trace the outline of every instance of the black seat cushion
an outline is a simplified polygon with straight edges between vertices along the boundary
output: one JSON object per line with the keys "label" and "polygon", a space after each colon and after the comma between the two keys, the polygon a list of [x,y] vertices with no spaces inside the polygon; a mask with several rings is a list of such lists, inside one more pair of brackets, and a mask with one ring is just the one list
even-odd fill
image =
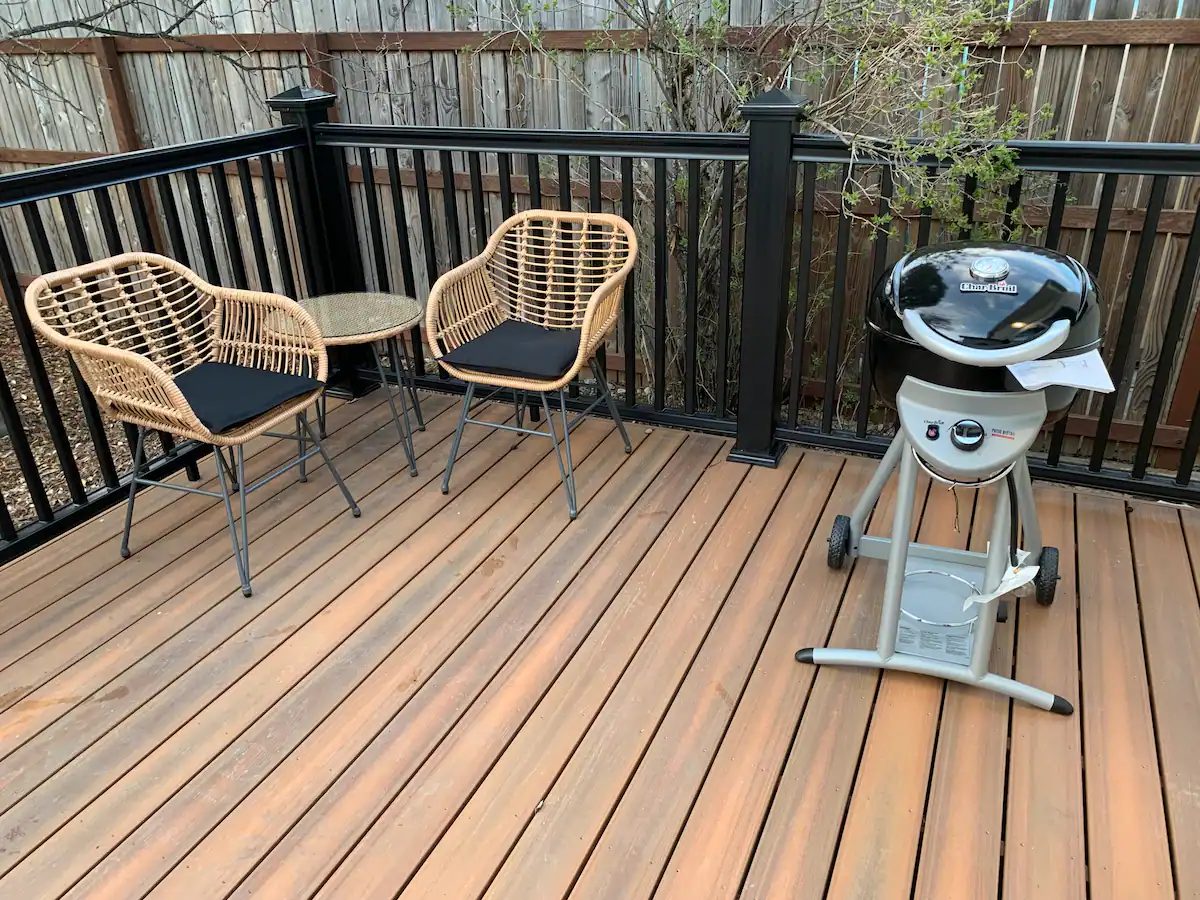
{"label": "black seat cushion", "polygon": [[581,333],[580,329],[547,329],[535,324],[516,320],[505,320],[497,326],[445,354],[444,359],[455,367],[472,371],[511,377],[551,381],[559,379],[571,369],[578,356]]}
{"label": "black seat cushion", "polygon": [[322,384],[315,378],[286,374],[220,362],[205,362],[175,377],[174,381],[202,424],[215,435],[249,421],[287,402],[319,388]]}

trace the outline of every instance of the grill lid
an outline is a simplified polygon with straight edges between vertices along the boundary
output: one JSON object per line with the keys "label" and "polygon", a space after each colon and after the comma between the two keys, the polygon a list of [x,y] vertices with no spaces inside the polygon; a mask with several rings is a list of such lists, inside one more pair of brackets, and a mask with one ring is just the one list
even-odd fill
{"label": "grill lid", "polygon": [[1100,345],[1100,311],[1095,287],[1086,269],[1076,261],[1057,252],[1038,247],[998,242],[957,242],[923,248],[904,256],[876,287],[868,319],[872,327],[911,344],[902,321],[905,311],[914,310],[936,334],[969,349],[992,350],[1015,348],[1045,335],[1057,321],[1064,320],[1070,325],[1071,333],[1052,357],[1080,352]]}

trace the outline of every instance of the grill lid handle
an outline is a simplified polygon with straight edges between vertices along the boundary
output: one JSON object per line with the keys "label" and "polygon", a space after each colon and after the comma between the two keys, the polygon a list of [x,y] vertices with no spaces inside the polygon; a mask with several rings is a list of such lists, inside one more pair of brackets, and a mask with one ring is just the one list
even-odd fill
{"label": "grill lid handle", "polygon": [[992,350],[984,350],[967,347],[945,337],[928,325],[917,310],[909,309],[903,312],[903,323],[906,331],[920,346],[939,356],[962,364],[981,367],[1000,367],[1042,358],[1058,349],[1068,338],[1071,326],[1067,319],[1056,320],[1044,334],[1028,342],[1015,347]]}

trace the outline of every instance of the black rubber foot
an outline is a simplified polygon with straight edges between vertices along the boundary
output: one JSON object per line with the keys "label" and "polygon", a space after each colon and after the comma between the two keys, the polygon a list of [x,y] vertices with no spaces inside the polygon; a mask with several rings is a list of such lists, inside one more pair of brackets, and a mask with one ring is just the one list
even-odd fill
{"label": "black rubber foot", "polygon": [[123,559],[128,559],[131,555],[131,551],[127,548],[120,548],[120,554]]}
{"label": "black rubber foot", "polygon": [[300,483],[308,483],[309,478],[308,480],[307,476],[301,476],[299,479]]}
{"label": "black rubber foot", "polygon": [[811,664],[814,663],[814,648],[805,648],[798,651],[795,655],[795,657],[798,662]]}
{"label": "black rubber foot", "polygon": [[357,508],[352,508],[352,516],[356,518],[361,518],[361,509]]}
{"label": "black rubber foot", "polygon": [[410,468],[410,477],[414,477],[414,478],[418,476],[418,471],[412,470]]}
{"label": "black rubber foot", "polygon": [[417,427],[420,432],[424,432],[426,431],[426,427],[425,425],[421,425]]}
{"label": "black rubber foot", "polygon": [[248,598],[252,596],[252,589],[249,587],[243,587],[242,590],[244,597]]}
{"label": "black rubber foot", "polygon": [[448,495],[449,494],[449,490],[446,486],[441,489],[441,493],[444,495]]}
{"label": "black rubber foot", "polygon": [[1068,716],[1072,715],[1074,711],[1071,703],[1064,698],[1055,695],[1053,703],[1050,711],[1059,715]]}

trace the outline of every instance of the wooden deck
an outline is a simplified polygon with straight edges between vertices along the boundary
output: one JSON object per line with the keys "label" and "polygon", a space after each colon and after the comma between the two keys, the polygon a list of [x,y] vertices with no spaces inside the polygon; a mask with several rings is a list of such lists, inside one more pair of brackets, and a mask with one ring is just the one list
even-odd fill
{"label": "wooden deck", "polygon": [[[409,478],[379,395],[332,410],[329,442],[365,513],[352,520],[322,466],[305,486],[285,477],[252,496],[254,598],[240,596],[221,510],[208,499],[151,491],[140,500],[131,560],[118,558],[119,509],[0,571],[0,898],[519,898],[961,898],[1133,900],[1200,896],[1200,618],[1194,567],[1200,515],[1163,506],[1039,487],[1043,531],[1062,551],[1063,580],[1053,608],[1024,603],[998,632],[993,666],[1076,701],[1078,714],[1066,719],[922,676],[801,666],[792,655],[805,644],[872,645],[884,565],[868,560],[843,573],[825,567],[825,538],[833,515],[850,509],[871,471],[867,461],[792,449],[776,471],[725,464],[726,445],[714,438],[634,427],[635,453],[628,458],[606,422],[588,422],[575,433],[581,516],[569,525],[550,443],[470,429],[449,497],[437,488],[455,418],[447,398],[427,397],[428,431],[417,436],[421,477]],[[929,491],[918,529],[923,541],[978,546],[985,513],[962,494],[958,532],[952,495]],[[257,473],[279,464],[291,448],[263,441],[249,464]],[[874,521],[886,532],[888,496]]]}

